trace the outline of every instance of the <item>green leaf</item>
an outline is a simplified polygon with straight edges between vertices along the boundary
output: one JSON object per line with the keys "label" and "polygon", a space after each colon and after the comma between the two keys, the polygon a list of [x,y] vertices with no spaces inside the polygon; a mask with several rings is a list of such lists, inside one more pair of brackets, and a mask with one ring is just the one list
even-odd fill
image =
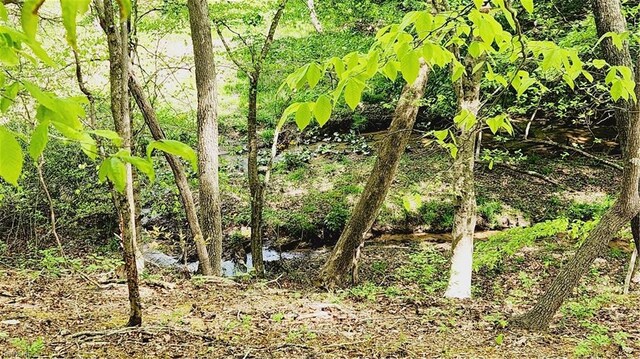
{"label": "green leaf", "polygon": [[23,163],[23,159],[22,148],[12,133],[5,129],[4,127],[0,126],[0,178],[17,187],[17,182],[22,171]]}
{"label": "green leaf", "polygon": [[382,69],[383,74],[392,81],[395,81],[397,77],[398,67],[398,63],[394,61],[388,61]]}
{"label": "green leaf", "polygon": [[438,141],[442,142],[445,140],[449,133],[449,131],[445,129],[445,130],[432,131],[434,135]]}
{"label": "green leaf", "polygon": [[7,66],[12,67],[19,65],[20,61],[15,51],[12,47],[0,46],[0,62]]}
{"label": "green leaf", "polygon": [[521,0],[522,5],[525,9],[525,10],[531,14],[534,10],[534,5],[533,0]]}
{"label": "green leaf", "polygon": [[593,65],[596,69],[601,69],[607,65],[607,62],[604,60],[600,59],[596,59],[592,61]]}
{"label": "green leaf", "polygon": [[31,158],[35,161],[41,156],[47,144],[48,140],[48,128],[51,122],[47,121],[43,121],[37,125],[31,137],[29,144],[29,153]]}
{"label": "green leaf", "polygon": [[149,178],[151,182],[155,182],[155,172],[153,166],[153,162],[148,158],[143,158],[131,155],[129,151],[125,150],[122,150],[117,153],[114,156],[122,160],[135,166],[138,170],[144,174]]}
{"label": "green leaf", "polygon": [[454,116],[454,123],[457,124],[460,129],[467,130],[471,129],[475,124],[477,122],[476,115],[467,109],[463,109],[455,118]]}
{"label": "green leaf", "polygon": [[0,20],[4,21],[8,20],[8,15],[5,5],[4,7],[4,3],[0,2]]}
{"label": "green leaf", "polygon": [[26,0],[22,6],[21,17],[21,21],[23,30],[27,37],[31,41],[35,41],[39,19],[38,12],[39,9],[44,2],[44,0]]}
{"label": "green leaf", "polygon": [[356,78],[351,78],[346,82],[345,89],[345,95],[344,93],[345,100],[348,106],[353,110],[357,107],[361,100],[362,93],[364,89],[364,83]]}
{"label": "green leaf", "polygon": [[321,70],[320,69],[316,63],[311,63],[309,66],[308,70],[306,72],[306,77],[310,88],[314,88],[318,83],[322,76]]}
{"label": "green leaf", "polygon": [[313,113],[320,126],[323,126],[330,118],[332,111],[332,104],[330,98],[326,95],[321,95],[316,102],[314,108]]}
{"label": "green leaf", "polygon": [[345,69],[345,65],[341,58],[337,57],[333,57],[327,62],[333,66],[338,76],[338,78],[342,79],[342,74],[344,73]]}
{"label": "green leaf", "polygon": [[504,123],[505,115],[499,115],[494,117],[493,117],[486,120],[486,122],[488,125],[490,129],[493,134],[496,134],[501,127],[502,129],[502,127]]}
{"label": "green leaf", "polygon": [[60,0],[62,15],[63,24],[66,30],[66,37],[68,42],[73,48],[77,50],[77,37],[76,28],[77,16],[82,14],[87,11],[91,0]]}
{"label": "green leaf", "polygon": [[373,77],[376,73],[378,69],[378,66],[380,55],[378,51],[372,51],[367,58],[366,73],[366,77],[369,78]]}
{"label": "green leaf", "polygon": [[278,130],[282,129],[282,128],[286,122],[289,116],[297,111],[301,104],[302,103],[293,103],[285,109],[276,127]]}
{"label": "green leaf", "polygon": [[4,114],[13,103],[16,96],[20,89],[20,85],[18,82],[14,82],[6,88],[1,100],[0,101],[0,111]]}
{"label": "green leaf", "polygon": [[108,169],[107,167],[106,177],[113,183],[114,187],[118,192],[123,193],[126,187],[126,179],[127,175],[126,166],[124,162],[119,159],[115,157],[111,157],[105,160],[108,162]]}
{"label": "green leaf", "polygon": [[120,147],[122,146],[122,139],[115,131],[107,130],[91,130],[93,131],[88,131],[88,133],[104,138],[111,140],[115,146]]}
{"label": "green leaf", "polygon": [[129,17],[131,13],[132,9],[132,4],[131,0],[117,0],[118,4],[119,4],[120,14],[120,21],[126,21]]}
{"label": "green leaf", "polygon": [[463,65],[458,61],[456,61],[453,66],[452,72],[452,76],[451,77],[453,82],[457,81],[461,78],[465,71],[465,66]]}
{"label": "green leaf", "polygon": [[410,51],[400,59],[400,70],[402,73],[403,77],[408,84],[413,84],[417,78],[419,73],[420,65],[419,56],[417,51]]}
{"label": "green leaf", "polygon": [[179,141],[171,140],[160,140],[151,142],[147,147],[147,156],[150,160],[153,149],[157,149],[170,154],[182,157],[192,164],[191,165],[195,172],[197,169],[197,156],[195,151],[189,146]]}
{"label": "green leaf", "polygon": [[94,138],[91,137],[88,133],[83,131],[79,131],[80,135],[80,139],[78,141],[82,150],[90,159],[95,160],[97,156],[97,144]]}
{"label": "green leaf", "polygon": [[55,67],[56,63],[51,59],[45,50],[41,47],[40,43],[39,43],[35,41],[32,41],[28,43],[28,44],[34,54],[42,61],[47,65],[51,67]]}
{"label": "green leaf", "polygon": [[297,123],[299,130],[303,130],[310,124],[312,113],[309,103],[305,102],[300,104],[300,106],[296,112],[295,119],[296,125]]}

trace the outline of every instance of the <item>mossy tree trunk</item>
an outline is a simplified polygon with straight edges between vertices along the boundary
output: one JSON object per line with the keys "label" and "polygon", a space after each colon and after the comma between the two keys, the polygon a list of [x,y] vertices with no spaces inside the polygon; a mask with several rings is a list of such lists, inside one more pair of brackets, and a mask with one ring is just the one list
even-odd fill
{"label": "mossy tree trunk", "polygon": [[209,14],[208,1],[204,0],[187,0],[194,56],[197,94],[198,102],[197,114],[198,130],[198,164],[200,188],[200,215],[201,227],[205,240],[208,245],[212,274],[218,276],[222,274],[221,262],[222,258],[222,243],[223,237],[221,219],[221,204],[219,186],[219,146],[217,110],[216,75],[216,69],[214,61],[214,51]]}
{"label": "mossy tree trunk", "polygon": [[414,83],[405,85],[396,108],[388,133],[379,146],[378,154],[371,174],[355,208],[329,258],[321,271],[321,284],[329,288],[344,284],[344,280],[351,271],[355,282],[357,271],[357,265],[360,249],[364,243],[364,237],[372,225],[385,199],[398,168],[399,163],[409,141],[428,78],[429,68],[426,64],[422,64],[417,78]]}

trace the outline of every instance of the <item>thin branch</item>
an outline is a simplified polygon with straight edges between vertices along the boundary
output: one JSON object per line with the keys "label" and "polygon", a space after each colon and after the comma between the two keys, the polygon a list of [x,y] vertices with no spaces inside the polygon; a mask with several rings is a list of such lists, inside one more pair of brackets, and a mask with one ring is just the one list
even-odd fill
{"label": "thin branch", "polygon": [[221,40],[224,47],[227,53],[227,54],[231,60],[236,66],[240,71],[244,72],[247,76],[251,76],[251,72],[243,65],[241,63],[237,57],[235,56],[233,52],[222,33],[220,27],[216,22],[215,27],[216,31]]}
{"label": "thin branch", "polygon": [[266,57],[269,51],[270,47],[273,42],[276,30],[285,8],[288,0],[281,0],[278,7],[270,26],[269,31],[268,29],[268,34],[263,45],[258,63],[256,65],[258,72],[259,68]]}
{"label": "thin branch", "polygon": [[235,31],[224,22],[219,20],[219,24],[223,25],[223,26],[233,34],[240,39],[240,40],[245,46],[247,48],[251,55],[252,63],[255,63],[256,59],[255,53],[253,49],[246,41],[242,35]]}
{"label": "thin branch", "polygon": [[78,52],[75,50],[73,50],[76,71],[76,76],[79,88],[86,97],[89,102],[89,119],[90,125],[94,130],[97,125],[97,117],[95,109],[95,98],[89,89],[87,88],[83,78],[81,63]]}
{"label": "thin branch", "polygon": [[566,145],[561,144],[550,140],[526,140],[525,143],[530,143],[548,145],[557,147],[563,149],[576,152],[586,157],[597,161],[605,165],[615,169],[621,171],[623,170],[623,166],[619,164],[602,158],[585,151],[578,148]]}
{"label": "thin branch", "polygon": [[51,228],[52,233],[55,239],[61,255],[64,257],[64,252],[61,240],[58,234],[57,229],[57,223],[55,209],[54,204],[44,177],[43,170],[42,168],[44,164],[44,156],[41,155],[35,166],[37,170],[39,180],[41,184],[49,205],[49,209]]}

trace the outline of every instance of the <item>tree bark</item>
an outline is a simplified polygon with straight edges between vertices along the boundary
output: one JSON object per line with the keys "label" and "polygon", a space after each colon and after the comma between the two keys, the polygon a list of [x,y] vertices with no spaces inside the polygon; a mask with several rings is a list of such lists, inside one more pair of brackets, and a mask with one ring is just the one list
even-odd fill
{"label": "tree bark", "polygon": [[[529,312],[512,320],[513,325],[534,330],[543,330],[547,328],[554,315],[578,283],[580,279],[589,269],[594,260],[606,251],[608,244],[612,237],[637,215],[640,210],[639,184],[640,174],[640,114],[637,103],[630,112],[630,121],[628,127],[619,128],[627,142],[623,163],[624,168],[622,178],[621,191],[614,205],[607,211],[598,224],[590,233],[569,263],[561,270],[548,289]],[[640,79],[638,75],[640,71],[636,70],[636,95],[640,96]]]}
{"label": "tree bark", "polygon": [[310,14],[310,18],[313,25],[316,31],[316,32],[321,33],[323,32],[323,27],[316,13],[314,0],[307,0],[307,6],[309,10]]}
{"label": "tree bark", "polygon": [[229,57],[239,70],[245,73],[249,79],[248,115],[247,119],[248,129],[248,179],[251,196],[251,233],[250,238],[253,268],[256,275],[261,278],[264,274],[263,245],[262,233],[263,219],[263,211],[268,175],[265,174],[265,180],[261,181],[258,168],[258,137],[257,133],[258,125],[257,121],[258,87],[263,63],[267,56],[274,39],[275,33],[286,6],[288,0],[281,0],[267,33],[265,41],[258,56],[252,55],[252,67],[248,68],[241,63],[240,59],[236,57],[230,46],[225,39],[220,28],[216,27],[217,32]]}
{"label": "tree bark", "polygon": [[[115,10],[111,0],[98,1],[99,6],[100,20],[102,26],[107,35],[110,64],[110,83],[111,109],[116,131],[123,140],[123,149],[131,151],[132,147],[132,135],[128,93],[127,88],[128,66],[129,62],[127,45],[128,41],[127,21],[118,22],[114,15]],[[142,322],[142,314],[138,278],[138,271],[136,257],[142,257],[137,251],[135,200],[133,186],[133,171],[130,163],[126,163],[126,184],[124,194],[115,193],[115,200],[118,210],[126,271],[130,306],[130,314],[127,326],[139,326]]]}
{"label": "tree bark", "polygon": [[[202,274],[209,275],[213,273],[206,244],[198,221],[197,210],[191,189],[190,189],[184,169],[180,161],[177,157],[167,153],[163,153],[173,173],[175,181],[179,191],[187,219],[196,247]],[[141,86],[138,82],[133,73],[130,73],[129,80],[129,89],[136,102],[151,133],[155,141],[166,139],[165,135],[161,128],[154,109],[148,99],[145,95]]]}
{"label": "tree bark", "polygon": [[250,78],[248,117],[248,179],[251,196],[251,243],[252,263],[255,273],[259,276],[264,276],[264,271],[262,229],[262,220],[264,201],[264,185],[260,179],[258,168],[258,148],[257,125],[257,106],[258,86],[259,72],[255,72]]}
{"label": "tree bark", "polygon": [[[623,13],[620,0],[593,0],[593,10],[598,36],[601,37],[610,32],[619,33],[623,33],[627,31],[627,24],[626,19]],[[630,68],[634,67],[629,48],[629,43],[625,40],[621,49],[615,46],[611,38],[607,37],[601,42],[601,46],[604,57],[609,64],[615,66],[626,66]],[[630,101],[626,101],[614,107],[614,113],[617,123],[619,140],[621,151],[624,155],[627,145],[626,134],[628,133],[632,114],[633,105]],[[634,218],[631,224],[632,228],[640,224],[640,214]],[[637,245],[640,241],[640,235],[638,235],[638,231],[634,231],[634,240]]]}
{"label": "tree bark", "polygon": [[409,141],[419,107],[419,103],[423,96],[428,77],[429,67],[422,63],[418,77],[413,84],[404,87],[396,109],[387,135],[380,145],[378,155],[372,171],[364,190],[353,212],[328,260],[322,269],[321,274],[322,285],[329,288],[342,285],[346,275],[351,271],[355,280],[357,272],[356,268],[360,249],[364,242],[364,236],[374,222],[378,212],[384,201],[397,171],[399,163]]}
{"label": "tree bark", "polygon": [[[449,282],[444,296],[451,298],[471,298],[472,268],[477,207],[476,203],[474,171],[476,142],[478,134],[479,123],[469,128],[462,128],[457,137],[459,149],[453,165],[453,189],[455,196],[454,204],[455,208],[452,232],[452,256]],[[477,117],[480,107],[480,81],[482,77],[483,70],[472,71],[480,60],[468,56],[465,60],[466,73],[459,82],[457,88],[459,107],[461,111],[466,110]]]}
{"label": "tree bark", "polygon": [[197,117],[198,125],[198,137],[200,196],[200,217],[202,232],[207,243],[213,275],[221,275],[222,244],[221,205],[219,189],[219,161],[216,80],[216,72],[214,60],[214,52],[209,15],[208,2],[204,0],[187,0],[194,56],[198,103]]}
{"label": "tree bark", "polygon": [[[627,32],[627,25],[626,20],[622,11],[620,0],[593,0],[593,11],[595,19],[598,36],[601,37],[610,32],[619,33]],[[629,44],[625,39],[622,49],[618,49],[613,43],[612,39],[609,37],[604,39],[600,44],[605,59],[611,66],[626,66],[633,69],[633,64],[629,49]],[[632,114],[633,103],[626,101],[617,104],[614,109],[614,113],[619,131],[620,146],[623,153],[625,152],[626,135],[629,130],[629,126]]]}

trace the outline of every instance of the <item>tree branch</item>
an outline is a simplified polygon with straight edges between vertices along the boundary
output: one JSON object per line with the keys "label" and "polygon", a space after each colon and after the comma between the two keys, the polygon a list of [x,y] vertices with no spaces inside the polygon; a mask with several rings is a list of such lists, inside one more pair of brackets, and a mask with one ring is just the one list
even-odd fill
{"label": "tree branch", "polygon": [[271,45],[273,41],[275,35],[276,29],[282,16],[284,10],[288,1],[289,0],[281,0],[278,7],[268,31],[268,34],[263,45],[260,56],[259,61],[256,65],[258,71],[269,51]]}
{"label": "tree branch", "polygon": [[523,142],[530,143],[548,145],[557,147],[563,149],[576,152],[586,157],[597,161],[605,165],[618,170],[621,171],[623,170],[623,166],[619,164],[602,158],[585,151],[578,148],[566,145],[561,144],[550,140],[527,140]]}
{"label": "tree branch", "polygon": [[237,68],[243,72],[248,76],[251,76],[251,72],[240,62],[238,58],[234,55],[230,46],[225,39],[218,23],[216,23],[215,26],[216,31],[221,40],[226,51],[228,55],[231,60],[236,66]]}

